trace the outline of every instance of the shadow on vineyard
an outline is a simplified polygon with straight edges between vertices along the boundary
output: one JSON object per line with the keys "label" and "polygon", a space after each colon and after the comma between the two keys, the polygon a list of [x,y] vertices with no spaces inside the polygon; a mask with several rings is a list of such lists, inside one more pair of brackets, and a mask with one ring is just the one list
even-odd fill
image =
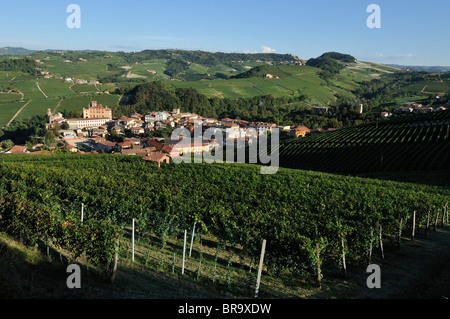
{"label": "shadow on vineyard", "polygon": [[437,186],[445,188],[450,188],[450,170],[440,171],[412,171],[390,172],[382,172],[374,173],[358,174],[357,176],[365,178],[371,178],[381,180],[386,180],[417,184]]}
{"label": "shadow on vineyard", "polygon": [[52,250],[48,256],[45,250],[45,246],[28,248],[2,234],[0,238],[0,298],[28,299],[55,298],[60,299],[83,298],[109,298],[125,299],[136,298],[187,298],[191,297],[202,298],[222,298],[224,294],[208,290],[195,283],[178,280],[159,272],[153,272],[124,262],[120,264],[115,284],[105,282],[98,271],[92,266],[88,268],[85,263],[79,262],[81,269],[82,284],[81,289],[68,289],[66,282],[68,275],[66,271],[68,261],[65,255],[60,256],[58,252]]}
{"label": "shadow on vineyard", "polygon": [[[137,257],[134,262],[127,258],[128,241],[124,246],[115,284],[105,283],[95,268],[86,267],[85,260],[79,263],[82,267],[82,289],[68,289],[66,285],[68,260],[52,248],[48,253],[45,245],[28,248],[2,234],[0,238],[0,298],[58,298],[70,299],[74,298],[159,299],[191,299],[206,298],[210,299],[233,298],[252,298],[254,280],[243,281],[254,277],[242,269],[242,265],[234,264],[232,274],[233,280],[232,284],[226,284],[226,273],[222,273],[223,279],[212,280],[212,273],[203,270],[200,279],[195,269],[198,264],[201,249],[205,251],[203,262],[208,270],[208,259],[215,260],[207,255],[208,245],[201,246],[196,242],[190,269],[183,276],[179,274],[181,270],[179,266],[172,268],[169,250],[160,250],[147,245],[139,246]],[[369,289],[365,286],[367,275],[363,266],[349,264],[347,275],[336,271],[333,265],[323,265],[324,279],[320,290],[313,278],[301,278],[285,273],[273,279],[265,273],[260,297],[265,298],[360,299],[382,299],[387,298],[406,299],[438,299],[447,298],[450,294],[450,274],[447,266],[450,261],[450,254],[448,248],[450,244],[450,228],[446,226],[429,231],[425,236],[425,229],[418,231],[414,241],[408,236],[402,237],[400,247],[397,240],[392,238],[386,242],[383,259],[379,251],[375,251],[372,262],[382,266],[382,289]],[[221,268],[227,262],[222,259]]]}

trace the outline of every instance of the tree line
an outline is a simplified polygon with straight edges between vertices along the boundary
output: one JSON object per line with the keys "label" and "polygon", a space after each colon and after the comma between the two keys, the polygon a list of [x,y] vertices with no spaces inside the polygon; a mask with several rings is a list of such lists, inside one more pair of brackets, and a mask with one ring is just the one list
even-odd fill
{"label": "tree line", "polygon": [[59,135],[58,130],[47,129],[45,125],[46,123],[46,118],[45,114],[40,116],[34,116],[29,119],[21,120],[15,120],[7,127],[1,130],[0,131],[0,141],[5,142],[4,146],[13,146],[13,144],[25,144],[28,142],[32,144],[41,143],[49,145],[55,141],[55,138]]}
{"label": "tree line", "polygon": [[29,58],[25,58],[21,59],[8,59],[1,61],[0,62],[0,71],[18,71],[30,74],[31,75],[37,75],[40,73],[37,69],[37,63],[33,60]]}
{"label": "tree line", "polygon": [[145,51],[128,53],[122,52],[116,53],[130,63],[140,62],[151,59],[177,59],[212,67],[221,64],[231,67],[236,63],[240,61],[252,62],[261,61],[269,61],[275,63],[281,63],[287,61],[293,61],[296,59],[290,54],[266,53],[256,53],[252,54],[248,53],[232,53],[214,52],[199,51],[177,50],[143,50]]}

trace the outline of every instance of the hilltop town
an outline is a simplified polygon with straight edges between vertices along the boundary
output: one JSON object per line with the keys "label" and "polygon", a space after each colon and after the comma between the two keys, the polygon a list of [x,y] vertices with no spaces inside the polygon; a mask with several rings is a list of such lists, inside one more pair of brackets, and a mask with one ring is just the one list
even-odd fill
{"label": "hilltop town", "polygon": [[[15,154],[19,153],[36,154],[62,152],[78,154],[88,154],[105,153],[143,156],[144,160],[160,163],[169,162],[171,158],[180,156],[186,153],[200,153],[204,151],[211,151],[219,147],[223,147],[229,143],[234,143],[239,139],[245,142],[244,147],[249,145],[252,141],[252,137],[257,139],[276,128],[285,133],[285,137],[304,137],[308,134],[324,130],[312,130],[304,126],[278,126],[272,123],[252,122],[237,119],[225,118],[221,119],[207,118],[191,113],[182,113],[179,108],[171,111],[150,112],[146,114],[134,114],[113,119],[111,108],[99,104],[95,101],[91,101],[90,105],[83,109],[82,118],[65,118],[62,113],[53,113],[48,108],[46,128],[50,130],[56,130],[59,134],[58,142],[52,147],[47,147],[43,144],[35,144],[31,148],[23,145],[14,145],[5,150],[5,154]],[[201,143],[193,139],[186,143],[179,143],[180,139],[172,139],[168,137],[159,137],[152,133],[163,131],[171,133],[176,128],[185,129],[193,137],[201,137]],[[204,139],[203,135],[207,129],[214,133],[214,138]]]}

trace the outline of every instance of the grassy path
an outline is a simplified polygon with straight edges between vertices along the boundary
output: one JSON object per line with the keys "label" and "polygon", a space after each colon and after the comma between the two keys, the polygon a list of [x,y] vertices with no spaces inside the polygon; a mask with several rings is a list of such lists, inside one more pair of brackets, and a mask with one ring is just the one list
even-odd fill
{"label": "grassy path", "polygon": [[42,89],[40,88],[39,83],[40,82],[36,82],[36,85],[37,87],[40,91],[45,97],[45,98],[49,98],[48,97]]}
{"label": "grassy path", "polygon": [[427,87],[429,85],[425,85],[421,91],[420,93],[424,93],[424,91]]}
{"label": "grassy path", "polygon": [[32,103],[32,100],[30,100],[18,110],[11,120],[7,123],[6,127],[8,127],[20,113],[31,101]]}
{"label": "grassy path", "polygon": [[59,107],[63,100],[64,99],[60,99],[60,100],[57,105],[53,111],[53,113],[56,113],[56,111]]}

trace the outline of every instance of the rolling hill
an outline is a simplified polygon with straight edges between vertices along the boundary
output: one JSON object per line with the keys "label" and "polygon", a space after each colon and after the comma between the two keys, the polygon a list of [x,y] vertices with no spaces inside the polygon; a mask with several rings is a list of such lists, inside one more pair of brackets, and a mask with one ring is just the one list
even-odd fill
{"label": "rolling hill", "polygon": [[397,68],[402,69],[412,69],[420,71],[434,72],[445,73],[449,73],[450,71],[450,66],[417,66],[405,65],[389,64],[385,64],[388,66]]}
{"label": "rolling hill", "polygon": [[25,48],[19,47],[3,47],[1,48],[0,49],[0,56],[4,55],[8,56],[25,55],[37,52],[36,50],[30,50]]}
{"label": "rolling hill", "polygon": [[[320,69],[315,67],[292,65],[256,67],[249,71],[226,80],[169,82],[168,85],[175,87],[192,87],[209,97],[232,98],[244,98],[270,94],[275,97],[290,96],[294,96],[300,93],[307,94],[310,98],[309,105],[325,105],[332,101],[335,101],[337,95],[354,98],[353,90],[359,87],[359,81],[369,81],[377,78],[381,72],[382,74],[390,71],[379,71],[376,75],[372,70],[372,64],[361,64],[359,68],[346,68],[334,79],[327,82],[320,77]],[[270,79],[263,77],[267,74],[279,75],[279,79]]]}
{"label": "rolling hill", "polygon": [[[25,52],[27,57],[36,61],[40,75],[36,76],[19,71],[0,70],[0,127],[7,125],[13,117],[25,120],[36,114],[45,114],[47,108],[57,111],[78,111],[94,99],[113,108],[127,102],[121,98],[124,92],[142,83],[154,81],[162,81],[170,91],[179,88],[193,88],[208,98],[215,98],[235,100],[269,95],[278,98],[295,98],[303,96],[307,98],[295,105],[287,104],[283,107],[292,109],[307,108],[316,105],[332,105],[340,99],[348,99],[352,101],[359,98],[355,93],[363,83],[381,79],[387,83],[396,80],[393,75],[408,73],[399,69],[368,62],[354,61],[343,55],[332,52],[323,55],[318,58],[335,59],[340,66],[340,71],[331,77],[324,78],[323,70],[318,67],[303,65],[298,57],[288,54],[248,54],[174,50],[148,50],[132,53],[92,51],[49,51]],[[423,77],[416,81],[405,83],[405,93],[395,103],[426,98],[430,94],[449,93],[448,79],[431,79]],[[89,81],[99,81],[99,84],[76,84],[63,80],[67,78]],[[25,56],[1,56],[2,61],[9,58],[19,59]],[[265,77],[267,73],[280,77],[271,79]]]}

